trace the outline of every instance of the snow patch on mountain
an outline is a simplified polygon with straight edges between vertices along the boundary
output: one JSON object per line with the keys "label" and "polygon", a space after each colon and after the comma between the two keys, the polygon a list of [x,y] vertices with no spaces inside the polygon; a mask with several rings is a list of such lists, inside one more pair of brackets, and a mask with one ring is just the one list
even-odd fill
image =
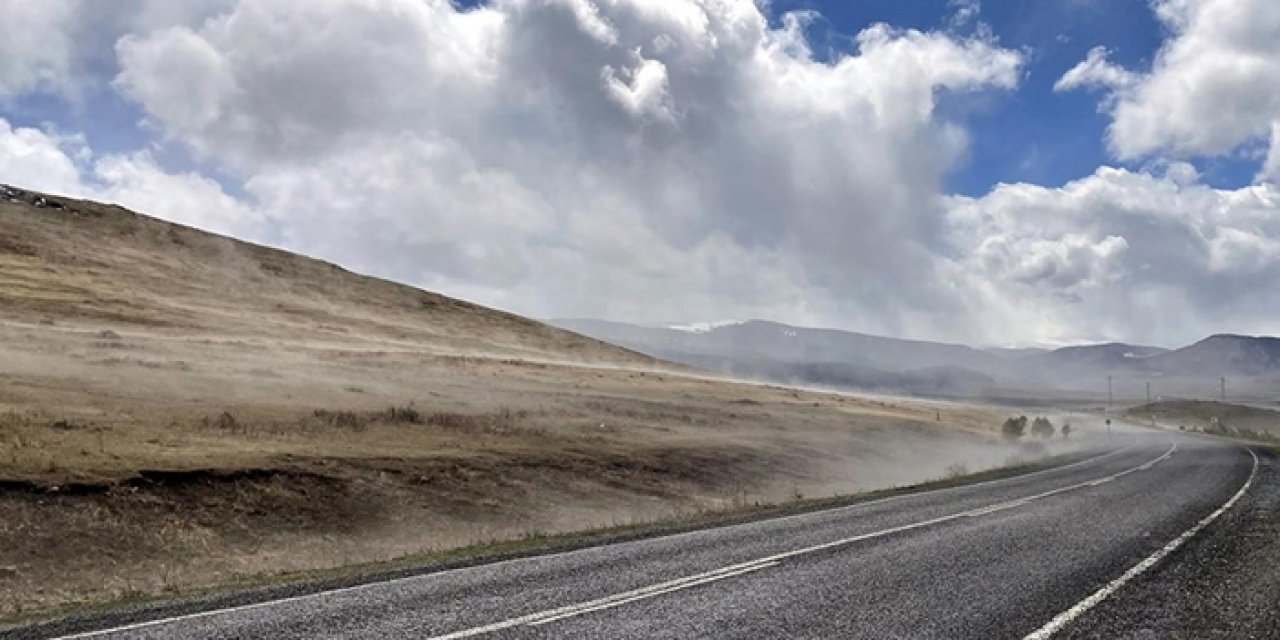
{"label": "snow patch on mountain", "polygon": [[670,325],[665,328],[669,329],[694,333],[707,333],[719,328],[744,324],[747,321],[737,320],[720,320],[722,321],[698,322],[681,325]]}

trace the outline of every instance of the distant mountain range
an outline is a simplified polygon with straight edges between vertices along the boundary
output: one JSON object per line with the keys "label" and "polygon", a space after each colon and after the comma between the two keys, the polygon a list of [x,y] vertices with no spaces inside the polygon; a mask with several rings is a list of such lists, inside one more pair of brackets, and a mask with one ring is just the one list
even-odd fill
{"label": "distant mountain range", "polygon": [[1074,389],[1105,393],[1108,375],[1133,392],[1135,380],[1157,380],[1163,392],[1206,392],[1219,377],[1250,378],[1254,389],[1267,389],[1280,381],[1280,338],[1218,334],[1177,350],[1119,343],[1073,346],[1056,349],[1000,349],[884,337],[832,329],[807,328],[766,321],[705,323],[678,327],[656,327],[597,320],[568,319],[549,321],[553,325],[659,357],[727,374],[784,382],[803,383],[868,390],[890,390],[932,395],[967,397],[997,395],[1010,389]]}
{"label": "distant mountain range", "polygon": [[1275,375],[1280,369],[1280,337],[1256,337],[1227,334],[1212,335],[1190,346],[1160,354],[1144,363],[1149,370],[1171,374],[1181,372],[1196,372],[1201,374],[1251,376]]}

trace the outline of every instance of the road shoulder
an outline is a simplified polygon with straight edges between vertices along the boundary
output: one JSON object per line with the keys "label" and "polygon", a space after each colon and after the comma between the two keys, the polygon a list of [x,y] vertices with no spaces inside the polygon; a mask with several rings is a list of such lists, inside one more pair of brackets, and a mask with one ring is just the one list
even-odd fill
{"label": "road shoulder", "polygon": [[1253,446],[1259,458],[1258,474],[1249,492],[1220,519],[1142,577],[1076,621],[1055,637],[1066,638],[1121,637],[1168,638],[1273,638],[1280,627],[1280,573],[1280,457],[1273,448]]}

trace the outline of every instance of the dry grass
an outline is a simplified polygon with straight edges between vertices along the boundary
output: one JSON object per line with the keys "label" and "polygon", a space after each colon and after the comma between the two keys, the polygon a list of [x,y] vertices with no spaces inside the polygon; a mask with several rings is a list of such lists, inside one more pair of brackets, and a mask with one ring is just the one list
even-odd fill
{"label": "dry grass", "polygon": [[1251,406],[1213,401],[1187,400],[1169,400],[1133,407],[1125,412],[1127,418],[1140,424],[1158,424],[1168,428],[1188,430],[1265,441],[1275,441],[1280,439],[1280,411]]}
{"label": "dry grass", "polygon": [[973,406],[851,397],[711,379],[627,351],[503,313],[348,272],[327,264],[163,223],[110,207],[68,201],[69,209],[54,211],[0,203],[0,617],[67,604],[222,583],[247,573],[313,570],[512,538],[642,521],[691,511],[904,484],[998,465],[1019,452],[993,437],[1001,416]]}

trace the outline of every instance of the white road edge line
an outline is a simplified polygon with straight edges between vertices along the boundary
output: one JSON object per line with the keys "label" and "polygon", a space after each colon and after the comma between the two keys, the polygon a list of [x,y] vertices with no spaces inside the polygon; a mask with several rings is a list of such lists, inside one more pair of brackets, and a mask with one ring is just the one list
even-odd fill
{"label": "white road edge line", "polygon": [[1259,463],[1257,456],[1252,450],[1247,449],[1253,461],[1249,477],[1241,488],[1228,500],[1216,510],[1199,521],[1192,527],[1109,583],[1067,610],[1061,613],[1037,630],[1025,636],[1023,640],[1046,640],[1130,582],[1148,570],[1203,530],[1241,499],[1254,482]]}
{"label": "white road edge line", "polygon": [[[138,622],[109,628],[55,637],[50,640],[79,640],[213,616],[246,611],[316,598],[343,594],[408,582],[435,578],[475,567],[462,567],[453,569],[343,587],[265,601],[208,610]],[[784,521],[796,518],[847,511],[915,497],[1015,481],[1074,468],[1120,454],[1138,445],[1138,439],[1132,439],[1126,446],[1069,464],[1007,477],[878,499],[845,506],[769,519],[770,522]],[[509,564],[534,561],[591,551],[594,546],[566,551],[511,559],[483,565],[490,568]],[[647,538],[633,542],[643,542],[697,535],[713,529],[700,529],[691,531]],[[885,534],[899,531],[889,530]]]}
{"label": "white road edge line", "polygon": [[[777,565],[783,560],[824,550],[956,520],[960,518],[980,516],[1023,505],[1035,500],[1094,485],[1095,479],[1016,499],[917,522],[784,552],[715,570],[608,596],[600,599],[544,611],[431,637],[426,640],[456,640],[490,633],[522,625],[534,626],[562,619],[688,588],[709,582]],[[1168,450],[1158,457],[1141,465],[1118,472],[1107,477],[1113,479],[1142,470],[1171,457],[1179,446],[1174,441]]]}

